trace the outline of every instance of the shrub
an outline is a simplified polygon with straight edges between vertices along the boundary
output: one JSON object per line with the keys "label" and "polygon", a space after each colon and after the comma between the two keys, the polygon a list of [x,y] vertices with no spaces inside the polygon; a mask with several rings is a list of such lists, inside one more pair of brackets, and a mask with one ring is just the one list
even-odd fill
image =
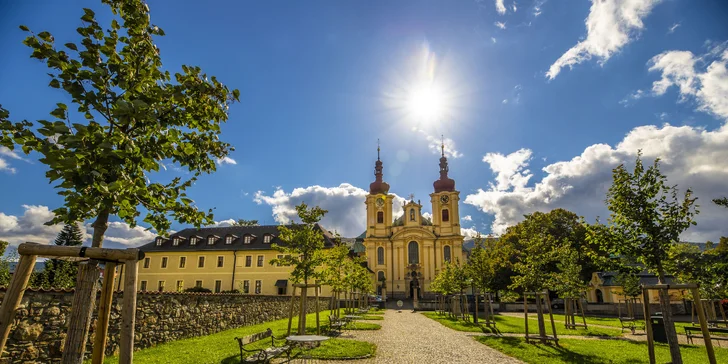
{"label": "shrub", "polygon": [[213,292],[209,289],[202,287],[192,287],[184,290],[184,292],[206,293],[211,293]]}

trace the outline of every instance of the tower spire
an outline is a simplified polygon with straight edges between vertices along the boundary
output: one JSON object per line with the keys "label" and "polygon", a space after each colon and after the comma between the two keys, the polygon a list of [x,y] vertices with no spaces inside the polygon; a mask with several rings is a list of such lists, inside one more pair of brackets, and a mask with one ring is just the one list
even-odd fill
{"label": "tower spire", "polygon": [[444,135],[442,135],[441,149],[442,151],[439,165],[440,169],[440,178],[436,181],[434,183],[435,192],[454,191],[455,187],[455,181],[448,177],[449,166],[448,165],[447,159],[444,153]]}
{"label": "tower spire", "polygon": [[375,170],[374,174],[375,176],[375,181],[370,184],[370,193],[373,194],[381,194],[379,193],[387,194],[389,190],[389,185],[383,181],[383,163],[380,158],[380,143],[378,138],[377,147],[377,160],[375,163]]}
{"label": "tower spire", "polygon": [[380,158],[380,141],[378,137],[377,142],[377,159],[379,162]]}
{"label": "tower spire", "polygon": [[441,134],[441,143],[442,157],[444,157],[444,134]]}

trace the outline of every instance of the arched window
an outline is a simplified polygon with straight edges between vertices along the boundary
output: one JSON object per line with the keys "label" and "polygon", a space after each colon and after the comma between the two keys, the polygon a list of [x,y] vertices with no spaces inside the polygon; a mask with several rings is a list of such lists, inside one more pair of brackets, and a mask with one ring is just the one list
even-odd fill
{"label": "arched window", "polygon": [[383,271],[379,271],[378,273],[377,280],[380,281],[385,281],[385,275]]}
{"label": "arched window", "polygon": [[419,264],[419,252],[418,243],[414,241],[410,241],[408,245],[408,263],[411,264]]}
{"label": "arched window", "polygon": [[414,209],[410,209],[410,221],[416,221],[415,218],[415,211]]}
{"label": "arched window", "polygon": [[377,223],[383,223],[384,221],[384,216],[383,211],[378,211],[377,214]]}
{"label": "arched window", "polygon": [[449,210],[447,209],[443,209],[442,212],[442,221],[444,222],[448,222],[449,220]]}
{"label": "arched window", "polygon": [[451,250],[450,246],[445,246],[444,249],[444,259],[446,262],[450,262],[451,260]]}
{"label": "arched window", "polygon": [[382,247],[378,247],[377,250],[377,264],[380,265],[384,265],[385,263],[384,252],[384,248]]}
{"label": "arched window", "polygon": [[595,291],[597,304],[598,303],[603,303],[604,301],[603,294],[601,290],[599,289],[598,289]]}

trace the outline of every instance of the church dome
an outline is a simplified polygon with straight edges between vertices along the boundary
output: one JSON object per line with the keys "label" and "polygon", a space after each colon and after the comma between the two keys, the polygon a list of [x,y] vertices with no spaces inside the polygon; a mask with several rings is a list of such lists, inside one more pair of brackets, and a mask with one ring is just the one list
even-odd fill
{"label": "church dome", "polygon": [[448,173],[449,169],[447,159],[444,154],[444,141],[442,147],[442,153],[439,164],[440,168],[440,178],[433,183],[434,188],[436,193],[441,192],[451,192],[455,191],[455,181],[448,177]]}
{"label": "church dome", "polygon": [[378,154],[378,158],[375,164],[375,181],[370,184],[370,194],[388,194],[390,187],[387,183],[383,181],[383,163],[380,159],[379,152],[380,154],[380,149],[378,146],[377,150]]}

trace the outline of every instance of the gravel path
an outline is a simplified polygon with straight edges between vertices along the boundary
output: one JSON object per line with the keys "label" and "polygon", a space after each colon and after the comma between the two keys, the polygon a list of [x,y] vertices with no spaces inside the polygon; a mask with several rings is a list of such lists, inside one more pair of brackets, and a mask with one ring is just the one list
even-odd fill
{"label": "gravel path", "polygon": [[344,331],[341,338],[351,338],[371,342],[377,345],[376,357],[364,360],[346,361],[319,361],[325,363],[357,364],[364,363],[416,363],[420,364],[431,363],[522,363],[519,360],[509,357],[474,340],[471,333],[459,332],[448,328],[420,314],[407,310],[402,310],[400,314],[395,310],[385,310],[385,321],[371,321],[382,325],[382,329],[374,331]]}

